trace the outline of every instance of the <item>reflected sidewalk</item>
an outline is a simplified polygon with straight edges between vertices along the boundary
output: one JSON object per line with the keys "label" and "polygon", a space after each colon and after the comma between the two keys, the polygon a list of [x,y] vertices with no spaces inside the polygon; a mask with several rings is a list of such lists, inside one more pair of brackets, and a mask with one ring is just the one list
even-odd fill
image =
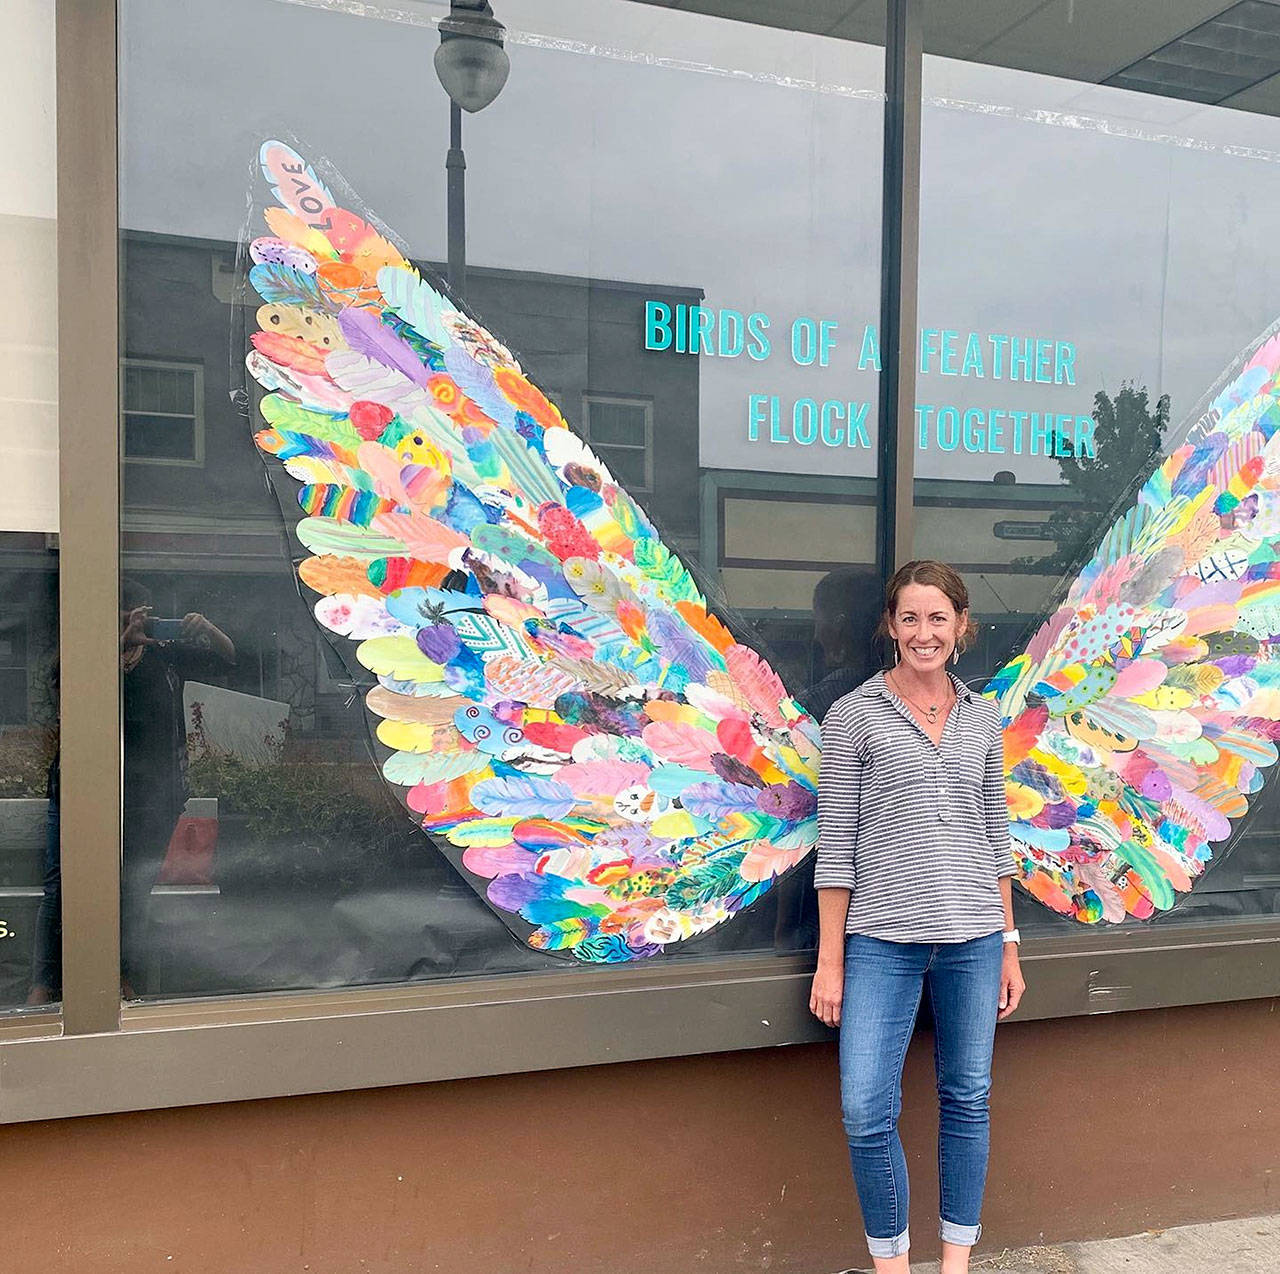
{"label": "reflected sidewalk", "polygon": [[[1026,1248],[976,1257],[972,1266],[974,1273],[998,1270],[1002,1274],[1271,1274],[1280,1269],[1280,1214],[1152,1231],[1132,1237]],[[911,1265],[912,1274],[936,1274],[938,1266],[935,1261]]]}

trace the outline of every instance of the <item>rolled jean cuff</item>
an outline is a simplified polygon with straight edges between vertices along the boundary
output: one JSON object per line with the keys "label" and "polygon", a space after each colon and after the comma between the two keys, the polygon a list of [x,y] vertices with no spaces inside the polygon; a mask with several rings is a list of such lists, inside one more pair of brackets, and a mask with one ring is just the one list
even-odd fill
{"label": "rolled jean cuff", "polygon": [[906,1254],[910,1248],[909,1227],[903,1230],[899,1235],[887,1238],[877,1238],[866,1234],[866,1239],[871,1256],[875,1258],[888,1258]]}
{"label": "rolled jean cuff", "polygon": [[940,1226],[940,1234],[942,1241],[956,1245],[973,1247],[981,1236],[982,1229],[981,1224],[970,1226],[961,1225],[942,1219]]}

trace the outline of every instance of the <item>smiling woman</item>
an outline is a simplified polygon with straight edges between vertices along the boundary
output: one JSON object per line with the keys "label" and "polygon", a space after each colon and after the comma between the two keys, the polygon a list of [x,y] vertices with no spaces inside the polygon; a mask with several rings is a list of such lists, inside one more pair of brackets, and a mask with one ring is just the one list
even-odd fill
{"label": "smiling woman", "polygon": [[968,592],[957,572],[939,561],[910,561],[888,583],[881,627],[893,650],[893,665],[835,703],[824,720],[819,812],[821,830],[815,880],[822,924],[810,1006],[819,1019],[840,1027],[841,1087],[845,1127],[870,1250],[879,1274],[907,1271],[909,1250],[907,1168],[896,1125],[901,1069],[924,989],[928,990],[938,1037],[937,1076],[941,1108],[939,1152],[941,1240],[949,1274],[961,1274],[982,1228],[978,1222],[987,1167],[990,1067],[996,1020],[1016,1010],[1023,990],[1011,904],[1012,859],[1005,794],[1001,719],[996,708],[946,672],[947,662],[972,640]]}

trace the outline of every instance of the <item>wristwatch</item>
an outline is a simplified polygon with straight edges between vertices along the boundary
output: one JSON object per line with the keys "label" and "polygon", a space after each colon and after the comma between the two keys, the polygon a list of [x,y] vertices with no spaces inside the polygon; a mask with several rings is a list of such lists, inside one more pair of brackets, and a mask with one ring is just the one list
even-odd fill
{"label": "wristwatch", "polygon": [[1002,942],[1005,944],[1020,944],[1020,935],[1019,931],[1016,927],[1002,932]]}

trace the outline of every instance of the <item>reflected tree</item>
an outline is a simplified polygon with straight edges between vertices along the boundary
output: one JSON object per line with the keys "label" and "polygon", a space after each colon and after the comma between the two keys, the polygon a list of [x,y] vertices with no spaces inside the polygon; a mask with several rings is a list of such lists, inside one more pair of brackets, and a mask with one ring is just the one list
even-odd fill
{"label": "reflected tree", "polygon": [[1095,547],[1113,517],[1127,507],[1162,458],[1162,443],[1169,422],[1170,400],[1166,393],[1151,405],[1147,388],[1124,381],[1114,397],[1101,390],[1096,393],[1093,406],[1095,455],[1057,459],[1062,476],[1078,498],[1053,510],[1046,522],[1046,538],[1055,542],[1056,547],[1045,556],[1019,558],[1015,564],[1040,573],[1064,574],[1078,568]]}

